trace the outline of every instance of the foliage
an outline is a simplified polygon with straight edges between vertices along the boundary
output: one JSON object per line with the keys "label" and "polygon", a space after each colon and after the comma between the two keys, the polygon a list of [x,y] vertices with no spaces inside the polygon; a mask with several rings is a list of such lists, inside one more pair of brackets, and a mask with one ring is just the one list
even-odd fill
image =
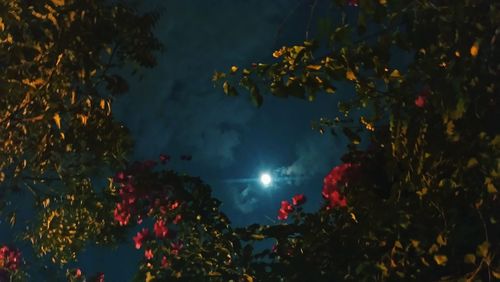
{"label": "foliage", "polygon": [[[123,166],[132,144],[127,129],[112,118],[112,104],[114,97],[127,91],[128,86],[124,76],[125,67],[136,71],[142,67],[152,67],[156,64],[154,53],[161,50],[161,44],[153,35],[152,30],[158,18],[158,13],[141,13],[124,2],[87,0],[83,1],[63,0],[31,1],[7,0],[0,3],[0,186],[2,194],[0,213],[8,216],[11,224],[15,225],[16,213],[23,208],[23,204],[34,202],[37,215],[25,230],[23,238],[31,240],[38,256],[50,254],[53,262],[64,263],[74,259],[79,251],[89,243],[112,243],[124,235],[115,234],[107,204],[113,202],[92,185],[104,175],[98,171],[114,170]],[[9,192],[30,191],[34,200],[8,201]]]}
{"label": "foliage", "polygon": [[[308,280],[323,281],[350,280],[354,281],[399,280],[429,281],[434,280],[470,281],[500,278],[500,262],[497,257],[500,248],[498,216],[500,212],[498,193],[500,138],[495,121],[498,117],[498,25],[500,20],[497,6],[489,1],[337,1],[336,9],[342,10],[342,22],[332,27],[325,47],[314,41],[274,51],[275,63],[255,63],[249,68],[232,67],[229,73],[217,73],[213,76],[228,96],[237,95],[240,87],[247,90],[257,106],[263,102],[262,88],[276,96],[306,98],[312,101],[318,93],[336,93],[335,84],[342,82],[351,85],[356,94],[343,93],[338,108],[342,115],[333,120],[321,119],[316,125],[320,132],[330,129],[336,135],[340,130],[351,140],[350,151],[343,159],[347,163],[360,164],[359,183],[351,184],[345,189],[348,206],[344,208],[338,191],[333,190],[329,202],[335,196],[340,207],[297,217],[294,223],[281,226],[264,226],[257,228],[264,238],[275,238],[285,250],[284,254],[261,253],[273,261],[272,271],[263,271],[260,263],[256,263],[258,274],[264,280]],[[371,144],[368,150],[360,149],[360,143],[364,136]],[[409,63],[400,62],[404,57],[412,58]]]}

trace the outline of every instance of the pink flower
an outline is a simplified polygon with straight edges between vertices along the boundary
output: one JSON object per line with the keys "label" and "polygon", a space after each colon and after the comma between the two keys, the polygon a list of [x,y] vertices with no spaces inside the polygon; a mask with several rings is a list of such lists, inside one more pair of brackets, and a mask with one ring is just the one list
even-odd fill
{"label": "pink flower", "polygon": [[170,160],[170,156],[162,154],[160,154],[159,158],[161,163],[164,164]]}
{"label": "pink flower", "polygon": [[133,238],[134,244],[135,242],[135,247],[136,249],[140,249],[142,245],[144,239],[149,235],[149,231],[147,228],[143,228],[142,231],[138,232]]}
{"label": "pink flower", "polygon": [[154,227],[154,232],[157,238],[163,238],[167,236],[168,234],[168,229],[165,225],[165,221],[159,219],[155,222]]}
{"label": "pink flower", "polygon": [[183,247],[183,245],[182,241],[177,241],[179,242],[172,242],[171,245],[171,253],[176,256],[178,256],[179,252]]}
{"label": "pink flower", "polygon": [[100,272],[97,274],[97,276],[95,281],[99,282],[103,282],[105,281],[104,278],[104,273]]}
{"label": "pink flower", "polygon": [[144,254],[146,259],[151,260],[154,256],[154,255],[151,249],[147,249],[146,251],[145,249],[145,254]]}
{"label": "pink flower", "polygon": [[114,219],[118,222],[120,226],[124,226],[128,224],[129,221],[131,216],[130,212],[125,206],[123,203],[117,203],[115,208],[114,211]]}
{"label": "pink flower", "polygon": [[174,201],[170,206],[170,210],[173,210],[179,207],[180,203],[178,201]]}
{"label": "pink flower", "polygon": [[417,107],[422,108],[426,105],[427,102],[427,98],[430,94],[430,90],[428,86],[426,86],[418,95],[414,102]]}
{"label": "pink flower", "polygon": [[182,220],[182,216],[181,214],[177,214],[173,220],[174,225],[175,224],[177,224]]}
{"label": "pink flower", "polygon": [[349,6],[352,6],[357,7],[358,5],[358,0],[348,0],[348,2],[347,2]]}
{"label": "pink flower", "polygon": [[82,276],[82,272],[80,268],[77,268],[75,271],[75,275],[73,275],[77,278],[80,278]]}
{"label": "pink flower", "polygon": [[358,167],[358,165],[349,163],[344,163],[333,168],[329,174],[324,178],[324,184],[322,192],[322,196],[329,201],[328,209],[334,207],[338,206],[343,207],[347,206],[347,201],[345,197],[340,194],[340,185],[346,186],[352,179],[354,173],[353,169]]}
{"label": "pink flower", "polygon": [[3,267],[9,269],[13,271],[15,271],[18,269],[21,262],[21,253],[20,251],[16,249],[12,249],[7,246],[2,246],[0,249],[0,261],[3,265]]}
{"label": "pink flower", "polygon": [[282,201],[281,203],[281,207],[278,212],[278,219],[281,220],[285,220],[288,218],[288,214],[293,211],[293,206],[287,201]]}
{"label": "pink flower", "polygon": [[302,194],[298,194],[294,196],[293,196],[292,200],[292,204],[295,206],[301,205],[306,202],[306,197]]}
{"label": "pink flower", "polygon": [[166,256],[163,256],[161,262],[161,268],[167,268],[169,264],[167,259]]}
{"label": "pink flower", "polygon": [[426,99],[428,99],[424,96],[421,95],[417,97],[414,102],[417,107],[422,108],[424,107],[426,103]]}

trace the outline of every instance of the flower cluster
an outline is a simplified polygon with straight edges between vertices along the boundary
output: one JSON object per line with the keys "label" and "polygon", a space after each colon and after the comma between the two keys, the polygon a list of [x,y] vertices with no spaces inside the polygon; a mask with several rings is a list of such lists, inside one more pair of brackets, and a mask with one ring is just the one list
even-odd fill
{"label": "flower cluster", "polygon": [[300,194],[293,196],[291,205],[288,201],[283,201],[281,202],[281,206],[278,212],[278,219],[281,220],[286,220],[288,217],[289,213],[293,212],[294,210],[294,206],[299,206],[306,202],[306,198],[303,194]]}
{"label": "flower cluster", "polygon": [[[119,172],[114,176],[114,183],[118,184],[118,189],[119,201],[116,205],[114,211],[114,219],[121,226],[125,226],[129,225],[131,221],[136,221],[140,226],[143,222],[143,218],[148,217],[154,217],[155,219],[152,228],[144,227],[133,236],[134,247],[138,250],[144,247],[144,257],[146,261],[146,267],[152,268],[156,260],[160,265],[161,268],[167,268],[170,264],[167,258],[168,254],[162,254],[160,250],[169,249],[168,253],[174,256],[178,256],[180,251],[183,247],[182,241],[173,241],[176,236],[172,225],[177,225],[182,221],[183,217],[178,211],[182,205],[180,201],[173,199],[175,194],[169,189],[160,185],[158,189],[146,189],[136,184],[141,183],[140,179],[149,177],[148,175],[157,164],[155,161],[146,161],[139,163],[135,163],[132,167],[125,171]],[[165,164],[171,157],[164,155],[160,155],[160,163]],[[157,248],[156,244],[160,244],[164,246]]]}
{"label": "flower cluster", "polygon": [[341,187],[347,185],[350,179],[349,175],[350,176],[353,168],[358,166],[351,163],[345,163],[338,166],[334,167],[328,175],[324,179],[324,183],[322,193],[322,195],[328,202],[327,210],[328,209],[339,206],[339,207],[343,207],[347,206],[347,201],[345,197],[341,195]]}
{"label": "flower cluster", "polygon": [[425,87],[418,95],[414,102],[417,107],[422,108],[426,105],[427,102],[427,98],[430,94],[430,89],[427,87]]}
{"label": "flower cluster", "polygon": [[2,246],[0,249],[0,269],[6,269],[11,271],[15,271],[18,270],[21,262],[21,255],[20,251],[16,249],[10,248],[7,246]]}

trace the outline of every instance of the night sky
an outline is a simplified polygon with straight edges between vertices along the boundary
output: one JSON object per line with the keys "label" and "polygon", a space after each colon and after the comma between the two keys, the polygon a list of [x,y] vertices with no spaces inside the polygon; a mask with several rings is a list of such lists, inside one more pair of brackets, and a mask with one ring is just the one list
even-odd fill
{"label": "night sky", "polygon": [[[323,176],[337,163],[345,147],[345,142],[328,134],[323,135],[311,129],[311,122],[325,116],[334,117],[336,112],[336,96],[320,95],[313,103],[293,98],[285,100],[266,95],[262,108],[255,108],[245,93],[236,98],[225,96],[220,88],[214,88],[211,78],[215,70],[226,71],[231,65],[248,66],[253,62],[270,61],[272,52],[284,44],[303,43],[310,11],[307,1],[226,1],[166,1],[163,5],[165,10],[157,27],[157,35],[165,45],[165,52],[159,56],[159,66],[143,73],[143,81],[135,81],[128,94],[118,99],[114,108],[115,116],[126,124],[131,131],[136,143],[134,159],[157,159],[160,153],[172,155],[174,160],[169,166],[181,172],[200,177],[212,187],[215,196],[222,201],[222,208],[236,226],[257,222],[270,224],[274,222],[280,201],[291,197],[296,193],[305,193],[310,200],[306,208],[318,209]],[[257,180],[261,171],[267,171],[282,180],[265,189]],[[194,158],[189,163],[178,160],[181,154],[190,154]]]}

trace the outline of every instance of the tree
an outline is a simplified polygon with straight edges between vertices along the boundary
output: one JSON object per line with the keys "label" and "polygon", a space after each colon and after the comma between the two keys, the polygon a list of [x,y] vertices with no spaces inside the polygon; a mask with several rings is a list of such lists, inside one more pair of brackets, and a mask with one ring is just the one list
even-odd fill
{"label": "tree", "polygon": [[[226,95],[233,96],[244,90],[248,91],[253,102],[259,107],[263,101],[263,90],[277,97],[296,97],[312,101],[317,94],[336,94],[335,85],[342,81],[349,83],[356,93],[354,97],[343,92],[338,108],[341,115],[333,120],[321,119],[316,125],[319,131],[331,130],[335,134],[342,132],[352,141],[343,164],[351,166],[359,180],[343,176],[339,166],[326,178],[323,193],[327,204],[316,213],[306,214],[297,209],[293,223],[280,226],[262,226],[249,228],[248,232],[277,240],[277,252],[266,251],[254,257],[267,257],[272,264],[254,263],[255,275],[264,280],[293,280],[338,281],[408,280],[485,281],[500,277],[498,214],[500,210],[498,191],[500,139],[496,124],[498,117],[498,25],[500,21],[497,5],[487,1],[339,1],[334,1],[335,11],[341,11],[341,22],[330,27],[326,42],[310,40],[301,45],[284,47],[274,52],[275,62],[257,63],[245,68],[233,66],[228,73],[215,72],[214,81],[220,83]],[[295,209],[285,202],[279,212],[280,216]],[[363,138],[371,143],[369,149],[363,149],[360,144]],[[409,63],[397,62],[402,57],[410,58]],[[273,271],[264,271],[270,265]]]}
{"label": "tree", "polygon": [[25,235],[34,245],[38,255],[51,254],[54,262],[63,263],[75,258],[76,254],[88,241],[99,242],[114,242],[113,237],[103,235],[112,221],[101,192],[92,185],[92,180],[104,176],[97,171],[109,169],[115,170],[124,167],[132,143],[126,128],[112,118],[112,103],[115,96],[127,91],[128,87],[123,75],[125,66],[131,66],[135,69],[155,66],[154,53],[161,50],[161,43],[153,36],[152,29],[158,18],[158,13],[140,13],[124,2],[87,0],[83,1],[62,0],[32,1],[7,0],[0,3],[0,125],[0,187],[2,191],[2,213],[10,218],[11,223],[15,224],[15,213],[24,203],[17,202],[18,206],[9,206],[7,200],[11,192],[28,191],[32,192],[38,215]]}

